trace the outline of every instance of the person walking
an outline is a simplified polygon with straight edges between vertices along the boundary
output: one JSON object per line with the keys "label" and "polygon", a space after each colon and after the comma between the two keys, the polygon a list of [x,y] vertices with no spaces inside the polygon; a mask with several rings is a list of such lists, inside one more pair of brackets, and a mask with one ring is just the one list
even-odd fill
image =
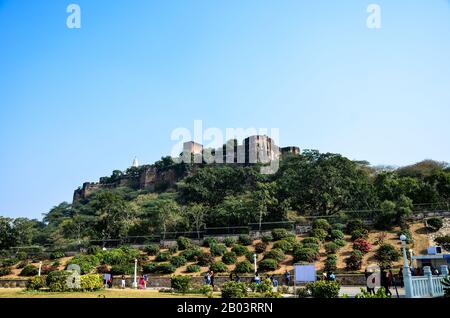
{"label": "person walking", "polygon": [[210,285],[211,283],[211,277],[210,272],[207,272],[204,277],[205,281],[206,286],[207,285]]}
{"label": "person walking", "polygon": [[211,271],[210,280],[212,288],[214,289],[214,277],[215,279],[214,273],[215,272]]}
{"label": "person walking", "polygon": [[254,277],[254,281],[256,284],[260,284],[261,280],[261,279],[258,272],[256,272]]}
{"label": "person walking", "polygon": [[237,272],[236,274],[235,272],[235,277],[234,281],[236,282],[240,282],[240,277]]}
{"label": "person walking", "polygon": [[290,284],[290,272],[286,270],[286,271],[284,275],[285,281],[285,283],[288,287]]}
{"label": "person walking", "polygon": [[126,282],[125,275],[122,275],[121,280],[121,288],[124,289],[126,288]]}
{"label": "person walking", "polygon": [[229,281],[233,281],[233,272],[230,272],[229,279]]}

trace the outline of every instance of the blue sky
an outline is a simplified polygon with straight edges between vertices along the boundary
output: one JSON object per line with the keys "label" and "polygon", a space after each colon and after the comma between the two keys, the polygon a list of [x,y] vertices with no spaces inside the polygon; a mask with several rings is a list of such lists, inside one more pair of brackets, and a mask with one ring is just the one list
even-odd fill
{"label": "blue sky", "polygon": [[[450,2],[446,0],[383,1],[267,0],[171,0],[167,1],[133,0],[74,0],[81,8],[82,28],[77,30],[66,28],[66,7],[72,2],[49,0],[0,0],[0,198],[0,215],[13,217],[22,216],[39,218],[53,206],[65,200],[71,201],[73,190],[85,181],[94,181],[116,169],[126,169],[136,155],[142,163],[151,163],[170,152],[175,142],[170,139],[171,132],[178,127],[193,129],[193,120],[202,119],[205,127],[280,128],[280,144],[341,153],[352,159],[365,159],[374,164],[404,165],[428,158],[450,162],[448,121],[450,117]],[[382,29],[367,29],[367,6],[372,3],[381,5]]]}

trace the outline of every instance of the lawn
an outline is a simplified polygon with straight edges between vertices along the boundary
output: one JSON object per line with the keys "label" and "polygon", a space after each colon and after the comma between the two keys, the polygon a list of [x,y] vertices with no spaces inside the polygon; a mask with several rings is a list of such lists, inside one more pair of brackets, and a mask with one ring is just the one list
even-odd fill
{"label": "lawn", "polygon": [[39,292],[29,292],[23,289],[17,288],[6,288],[4,289],[0,289],[0,298],[204,298],[205,296],[197,294],[186,294],[186,295],[166,293],[160,293],[155,290],[134,290],[130,289],[122,290],[118,289],[106,290],[95,292],[79,292],[61,293]]}

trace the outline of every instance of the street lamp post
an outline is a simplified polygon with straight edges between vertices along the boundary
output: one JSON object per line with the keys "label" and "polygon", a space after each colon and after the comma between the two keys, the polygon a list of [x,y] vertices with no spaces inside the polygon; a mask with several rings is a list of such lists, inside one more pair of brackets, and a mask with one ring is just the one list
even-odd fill
{"label": "street lamp post", "polygon": [[38,274],[38,276],[41,276],[42,262],[41,260],[39,263]]}
{"label": "street lamp post", "polygon": [[256,276],[257,270],[257,256],[256,252],[253,256],[254,260],[254,270]]}
{"label": "street lamp post", "polygon": [[408,261],[406,247],[406,242],[407,238],[403,233],[400,237],[401,242],[402,246],[403,262],[403,274],[405,290],[405,297],[408,298],[412,298],[413,294],[413,287],[412,283],[411,270],[409,266]]}
{"label": "street lamp post", "polygon": [[137,259],[135,259],[134,275],[133,288],[135,288],[136,290],[137,286]]}
{"label": "street lamp post", "polygon": [[409,249],[410,259],[410,264],[411,270],[414,270],[414,266],[413,253],[413,249]]}

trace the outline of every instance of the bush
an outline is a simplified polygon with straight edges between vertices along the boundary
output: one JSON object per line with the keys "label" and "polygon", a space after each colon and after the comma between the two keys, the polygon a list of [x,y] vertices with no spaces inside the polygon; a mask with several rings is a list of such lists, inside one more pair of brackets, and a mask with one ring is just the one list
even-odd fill
{"label": "bush", "polygon": [[174,266],[178,268],[185,265],[187,262],[187,260],[182,256],[173,256],[170,261],[170,263]]}
{"label": "bush", "polygon": [[345,259],[346,267],[349,270],[357,270],[361,269],[362,261],[363,254],[359,251],[356,250],[352,252],[350,256]]}
{"label": "bush", "polygon": [[286,253],[292,250],[293,246],[291,243],[285,240],[281,240],[274,243],[273,248],[279,249]]}
{"label": "bush", "polygon": [[292,235],[292,233],[286,229],[282,228],[276,228],[278,229],[274,229],[270,232],[272,233],[273,240],[278,241],[286,238]]}
{"label": "bush", "polygon": [[98,247],[100,246],[94,245],[92,245],[88,247],[87,252],[88,255],[96,255],[102,253],[102,248]]}
{"label": "bush", "polygon": [[68,277],[72,274],[68,271],[53,271],[48,274],[46,278],[46,284],[50,291],[53,292],[64,292],[69,290],[69,285],[68,287],[67,281]]}
{"label": "bush", "polygon": [[168,249],[168,253],[172,254],[171,255],[175,254],[178,250],[178,246],[174,245],[172,247],[171,245]]}
{"label": "bush", "polygon": [[275,271],[278,267],[278,262],[274,259],[265,259],[260,262],[259,261],[259,265],[258,269],[262,271]]}
{"label": "bush", "polygon": [[271,281],[268,279],[264,279],[264,280],[259,283],[261,284],[257,284],[255,290],[258,293],[264,294],[269,292],[272,291],[272,286],[273,288]]}
{"label": "bush", "polygon": [[318,254],[320,250],[320,246],[318,244],[310,243],[305,243],[307,244],[303,244],[301,248],[306,248],[311,249],[317,252]]}
{"label": "bush", "polygon": [[10,275],[12,272],[10,267],[0,267],[0,277]]}
{"label": "bush", "polygon": [[238,240],[240,244],[241,244],[245,246],[251,245],[252,244],[252,240],[249,235],[245,234],[241,234],[243,235],[240,235]]}
{"label": "bush", "polygon": [[331,227],[328,221],[324,219],[316,219],[313,221],[312,228],[315,229],[321,229],[326,231],[327,233],[331,228]]}
{"label": "bush", "polygon": [[338,282],[334,281],[317,281],[315,282],[307,283],[306,288],[313,298],[338,298],[339,296],[340,289],[340,285]]}
{"label": "bush", "polygon": [[232,252],[227,252],[222,256],[222,260],[225,264],[230,265],[235,264],[237,260],[237,256],[236,253]]}
{"label": "bush", "polygon": [[38,291],[41,289],[46,287],[46,278],[43,276],[35,276],[28,281],[26,289],[29,291]]}
{"label": "bush", "polygon": [[268,243],[273,241],[273,238],[271,234],[265,234],[267,235],[263,235],[261,239],[263,241],[261,242]]}
{"label": "bush", "polygon": [[334,254],[339,250],[339,246],[333,242],[328,242],[330,243],[326,243],[324,246],[327,254]]}
{"label": "bush", "polygon": [[103,251],[100,255],[102,256],[102,262],[103,264],[112,265],[118,265],[120,264],[134,262],[134,259],[139,258],[140,254],[139,250],[132,248],[124,246],[121,246],[123,247],[112,249],[107,251]]}
{"label": "bush", "polygon": [[100,266],[100,261],[97,256],[93,255],[78,255],[74,257],[67,263],[67,265],[71,265],[71,264],[79,266],[81,270],[81,274],[88,274],[92,272],[99,264]]}
{"label": "bush", "polygon": [[351,237],[352,241],[354,241],[358,239],[367,239],[368,235],[368,231],[365,229],[358,229],[360,230],[356,230],[351,233]]}
{"label": "bush", "polygon": [[156,266],[156,264],[154,263],[147,263],[142,266],[142,270],[144,274],[149,274],[154,273]]}
{"label": "bush", "polygon": [[29,264],[29,262],[27,261],[22,261],[18,263],[16,267],[17,269],[21,269],[25,267],[25,266]]}
{"label": "bush", "polygon": [[316,229],[311,230],[310,235],[311,237],[315,237],[316,238],[321,242],[325,241],[328,235],[328,232],[320,228],[316,228]]}
{"label": "bush", "polygon": [[317,260],[319,256],[317,251],[314,250],[309,248],[300,248],[294,251],[294,262],[306,262],[311,263]]}
{"label": "bush", "polygon": [[329,254],[326,259],[325,262],[324,270],[327,271],[335,271],[337,267],[337,258],[335,254]]}
{"label": "bush", "polygon": [[190,276],[182,275],[176,275],[171,278],[171,288],[179,292],[185,293],[188,292],[191,287],[192,283],[192,279]]}
{"label": "bush", "polygon": [[230,237],[226,237],[223,241],[223,243],[228,247],[232,247],[235,243],[236,245],[236,240],[234,238]]}
{"label": "bush", "polygon": [[160,250],[160,245],[158,244],[149,244],[144,247],[144,251],[150,256],[154,256],[158,254]]}
{"label": "bush", "polygon": [[193,244],[191,239],[185,237],[180,236],[177,240],[178,249],[181,250],[185,250],[192,247]]}
{"label": "bush", "polygon": [[267,247],[267,243],[263,242],[258,242],[260,243],[256,243],[254,247],[255,248],[255,252],[258,253],[264,253],[266,251]]}
{"label": "bush", "polygon": [[17,263],[17,259],[6,258],[8,259],[4,259],[0,260],[0,267],[9,267],[15,265]]}
{"label": "bush", "polygon": [[175,272],[176,270],[176,269],[172,264],[168,263],[160,263],[156,265],[154,269],[154,273],[161,274],[171,274]]}
{"label": "bush", "polygon": [[228,271],[228,267],[223,262],[219,261],[220,262],[215,262],[210,265],[209,269],[214,272],[219,273],[227,272]]}
{"label": "bush", "polygon": [[367,240],[361,238],[356,240],[353,243],[353,249],[361,251],[363,254],[367,254],[371,250],[372,246]]}
{"label": "bush", "polygon": [[203,242],[203,246],[208,247],[209,247],[213,244],[217,244],[218,243],[216,239],[217,238],[211,237],[207,237],[209,238],[205,238]]}
{"label": "bush", "polygon": [[252,264],[247,260],[240,262],[236,264],[235,272],[238,273],[252,273],[254,269],[253,268]]}
{"label": "bush", "polygon": [[113,265],[111,268],[110,273],[113,275],[130,275],[134,274],[134,264],[128,263],[130,264],[125,264]]}
{"label": "bush", "polygon": [[24,251],[18,251],[16,254],[15,258],[21,261],[24,261],[28,259],[28,253],[27,253]]}
{"label": "bush", "polygon": [[182,256],[188,261],[196,261],[199,256],[201,256],[202,252],[199,248],[190,248],[185,250],[180,253],[180,256]]}
{"label": "bush", "polygon": [[248,249],[244,246],[238,244],[236,244],[234,245],[233,246],[231,250],[238,256],[241,256],[248,252]]}
{"label": "bush", "polygon": [[450,244],[450,237],[448,234],[447,236],[443,236],[435,238],[435,242],[440,245],[441,245],[445,248],[447,248]]}
{"label": "bush", "polygon": [[397,232],[397,236],[400,237],[401,235],[405,235],[406,237],[406,243],[408,244],[412,244],[414,241],[412,234],[408,228],[404,228]]}
{"label": "bush", "polygon": [[82,291],[95,291],[103,289],[103,279],[102,275],[96,274],[90,274],[86,275],[82,275],[80,278],[80,286]]}
{"label": "bush", "polygon": [[198,265],[203,266],[208,266],[212,263],[214,262],[214,257],[209,253],[202,253],[197,259]]}
{"label": "bush", "polygon": [[210,247],[210,251],[213,256],[222,256],[227,250],[226,246],[223,244],[212,244]]}
{"label": "bush", "polygon": [[349,234],[357,230],[364,230],[365,228],[365,226],[362,220],[360,219],[353,219],[348,222],[346,228],[346,233]]}
{"label": "bush", "polygon": [[387,295],[385,289],[386,288],[379,288],[376,292],[375,294],[370,293],[368,292],[363,288],[361,288],[361,293],[355,295],[355,298],[360,298],[358,299],[365,298],[380,298],[378,299],[387,298],[391,298],[391,295]]}
{"label": "bush", "polygon": [[344,238],[344,233],[340,230],[332,230],[330,234],[331,241],[332,240],[343,240]]}
{"label": "bush", "polygon": [[241,282],[227,282],[225,283],[224,283],[221,290],[222,296],[222,298],[228,299],[235,298],[244,298],[248,296],[246,284]]}
{"label": "bush", "polygon": [[156,262],[165,262],[170,261],[171,257],[171,254],[167,252],[160,252],[156,257],[156,259],[155,257]]}
{"label": "bush", "polygon": [[319,245],[320,244],[320,240],[315,237],[308,237],[304,238],[301,242],[303,244],[310,244],[310,243]]}
{"label": "bush", "polygon": [[272,249],[272,250],[268,252],[264,255],[264,259],[274,259],[278,261],[279,262],[284,260],[286,256],[285,255],[283,251],[279,249]]}
{"label": "bush", "polygon": [[439,231],[443,226],[443,222],[442,218],[438,218],[434,217],[427,220],[426,222],[429,228],[434,231]]}
{"label": "bush", "polygon": [[65,257],[65,253],[62,251],[55,251],[50,254],[50,259],[52,260],[59,259]]}
{"label": "bush", "polygon": [[200,266],[196,265],[188,265],[186,271],[189,273],[195,273],[200,272],[201,268]]}
{"label": "bush", "polygon": [[342,239],[337,239],[333,241],[334,243],[340,247],[344,247],[346,245],[346,241]]}
{"label": "bush", "polygon": [[335,223],[333,224],[332,225],[332,230],[338,230],[342,232],[345,230],[346,227],[347,226],[341,223]]}
{"label": "bush", "polygon": [[378,263],[381,268],[390,268],[392,267],[392,263],[398,261],[400,257],[400,254],[395,247],[389,244],[382,244],[377,251],[375,255],[376,260],[377,259]]}
{"label": "bush", "polygon": [[38,267],[35,266],[31,264],[29,264],[24,267],[20,273],[19,276],[24,276],[29,277],[38,275]]}

